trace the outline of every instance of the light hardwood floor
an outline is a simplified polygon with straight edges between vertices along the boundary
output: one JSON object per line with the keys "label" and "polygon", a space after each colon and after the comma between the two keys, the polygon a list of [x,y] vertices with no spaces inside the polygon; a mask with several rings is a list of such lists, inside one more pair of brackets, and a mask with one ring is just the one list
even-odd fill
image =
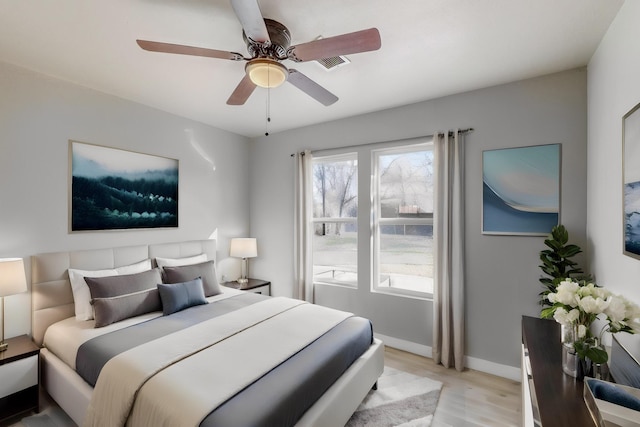
{"label": "light hardwood floor", "polygon": [[392,348],[386,347],[385,352],[385,365],[397,369],[417,375],[427,377],[442,382],[443,386],[433,421],[432,427],[503,426],[521,426],[522,422],[521,407],[521,392],[520,383],[474,370],[466,370],[460,373],[454,369],[446,369],[441,365],[437,365],[430,359]]}

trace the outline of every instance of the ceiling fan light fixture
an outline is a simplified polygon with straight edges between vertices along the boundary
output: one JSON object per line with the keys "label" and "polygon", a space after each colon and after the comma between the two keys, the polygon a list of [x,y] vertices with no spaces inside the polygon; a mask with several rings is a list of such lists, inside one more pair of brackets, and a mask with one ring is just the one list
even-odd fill
{"label": "ceiling fan light fixture", "polygon": [[256,85],[265,88],[274,88],[279,86],[287,80],[288,72],[287,68],[279,62],[268,58],[258,58],[250,61],[245,65],[245,70],[251,81]]}

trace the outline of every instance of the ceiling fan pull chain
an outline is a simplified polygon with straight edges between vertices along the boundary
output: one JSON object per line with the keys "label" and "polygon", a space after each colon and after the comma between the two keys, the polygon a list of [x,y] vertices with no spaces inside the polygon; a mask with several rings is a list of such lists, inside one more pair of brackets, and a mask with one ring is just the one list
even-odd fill
{"label": "ceiling fan pull chain", "polygon": [[268,130],[268,126],[271,120],[270,113],[270,89],[268,86],[267,90],[267,94],[266,103],[267,103],[266,108],[266,115],[265,132],[265,136],[268,136],[269,134]]}

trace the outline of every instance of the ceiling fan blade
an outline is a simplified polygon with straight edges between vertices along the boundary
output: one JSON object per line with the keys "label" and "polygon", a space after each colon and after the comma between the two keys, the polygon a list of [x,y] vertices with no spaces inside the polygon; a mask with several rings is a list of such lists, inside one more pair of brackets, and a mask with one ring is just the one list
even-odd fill
{"label": "ceiling fan blade", "polygon": [[309,78],[305,75],[294,69],[289,69],[288,82],[304,92],[324,105],[327,106],[331,105],[337,101],[338,97],[333,94]]}
{"label": "ceiling fan blade", "polygon": [[138,45],[143,49],[148,51],[157,52],[188,55],[223,59],[236,60],[243,60],[244,58],[241,54],[237,53],[204,48],[166,43],[144,40],[136,40]]}
{"label": "ceiling fan blade", "polygon": [[270,41],[270,37],[265,24],[264,19],[261,13],[257,0],[231,0],[231,4],[236,15],[243,28],[245,35],[254,41],[261,42]]}
{"label": "ceiling fan blade", "polygon": [[227,101],[227,105],[243,105],[256,88],[256,86],[250,79],[248,75],[245,75],[233,92]]}
{"label": "ceiling fan blade", "polygon": [[349,33],[337,36],[320,39],[297,45],[292,47],[289,58],[297,62],[307,61],[328,58],[339,56],[376,50],[381,47],[381,41],[379,32],[377,28],[370,28],[370,29]]}

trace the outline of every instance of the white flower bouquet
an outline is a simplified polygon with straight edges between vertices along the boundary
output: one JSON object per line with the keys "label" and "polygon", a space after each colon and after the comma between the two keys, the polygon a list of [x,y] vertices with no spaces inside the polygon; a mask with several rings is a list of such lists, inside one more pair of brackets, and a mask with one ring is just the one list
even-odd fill
{"label": "white flower bouquet", "polygon": [[[640,307],[634,303],[621,296],[612,293],[606,289],[584,281],[580,282],[568,278],[559,284],[554,292],[547,294],[547,299],[552,305],[542,310],[541,318],[553,318],[572,333],[573,348],[581,359],[589,359],[595,363],[605,363],[608,359],[608,355],[602,345],[602,335],[606,332],[615,333],[619,332],[640,333]],[[604,325],[599,335],[595,337],[591,331],[591,324],[601,315],[606,316]]]}

